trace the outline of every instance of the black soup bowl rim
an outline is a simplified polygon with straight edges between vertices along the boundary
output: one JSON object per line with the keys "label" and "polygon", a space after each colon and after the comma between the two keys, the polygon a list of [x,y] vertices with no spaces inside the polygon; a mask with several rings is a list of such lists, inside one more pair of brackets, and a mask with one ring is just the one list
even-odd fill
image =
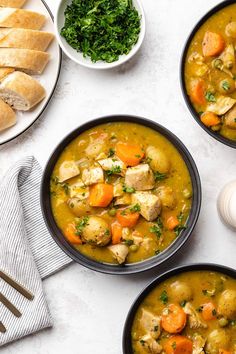
{"label": "black soup bowl rim", "polygon": [[161,274],[153,280],[141,291],[132,304],[129,311],[124,325],[123,332],[122,344],[123,350],[123,354],[134,354],[132,348],[132,343],[131,332],[134,319],[138,309],[141,304],[144,300],[150,293],[153,290],[159,285],[172,277],[186,272],[197,271],[208,271],[221,273],[236,279],[236,271],[232,268],[225,266],[213,263],[195,263],[193,264],[183,265],[176,267]]}
{"label": "black soup bowl rim", "polygon": [[192,103],[188,95],[185,83],[185,64],[189,47],[195,35],[202,25],[211,17],[216,13],[229,5],[236,4],[236,0],[225,0],[214,7],[203,16],[197,23],[193,29],[188,37],[183,50],[181,58],[180,67],[180,80],[181,88],[185,102],[189,110],[193,117],[196,121],[207,133],[220,142],[232,148],[236,148],[236,141],[234,141],[224,137],[221,135],[214,132],[203,124],[199,118],[199,116]]}
{"label": "black soup bowl rim", "polygon": [[[199,174],[195,163],[191,155],[183,143],[171,132],[154,121],[136,116],[126,115],[110,115],[104,117],[98,118],[81,125],[66,136],[57,146],[49,158],[44,171],[41,184],[40,199],[43,216],[48,229],[53,239],[64,252],[71,258],[78,263],[88,268],[102,273],[119,275],[139,273],[150,269],[162,263],[171,257],[180,249],[190,236],[198,219],[201,206],[201,184]],[[99,125],[113,122],[120,122],[135,123],[150,128],[164,136],[178,151],[181,155],[188,169],[191,179],[193,191],[193,196],[192,205],[189,217],[187,221],[187,229],[182,231],[179,237],[165,250],[158,255],[143,261],[135,263],[122,265],[115,265],[96,261],[84,255],[74,248],[65,238],[56,223],[52,212],[50,198],[50,179],[55,165],[58,159],[65,147],[82,133]]]}

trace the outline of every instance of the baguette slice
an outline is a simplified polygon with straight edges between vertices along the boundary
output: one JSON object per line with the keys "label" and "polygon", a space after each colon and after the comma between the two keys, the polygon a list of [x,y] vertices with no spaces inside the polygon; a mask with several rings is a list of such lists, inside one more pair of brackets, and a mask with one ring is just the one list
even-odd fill
{"label": "baguette slice", "polygon": [[21,8],[24,4],[27,1],[25,0],[0,0],[0,7],[6,7],[17,8]]}
{"label": "baguette slice", "polygon": [[14,69],[10,68],[0,68],[0,81],[8,75],[13,72],[14,72]]}
{"label": "baguette slice", "polygon": [[36,50],[41,51],[45,51],[55,36],[52,33],[35,30],[26,29],[18,28],[0,28],[0,48],[18,48]]}
{"label": "baguette slice", "polygon": [[0,27],[7,27],[32,29],[39,30],[44,24],[47,18],[43,15],[32,11],[22,9],[10,8],[0,8]]}
{"label": "baguette slice", "polygon": [[24,73],[16,71],[6,77],[1,83],[0,88],[0,98],[6,103],[16,110],[27,111],[33,107],[45,98],[46,92],[43,86],[36,80],[30,76]]}
{"label": "baguette slice", "polygon": [[26,49],[4,48],[0,48],[0,67],[4,67],[4,68],[8,67],[20,70],[25,72],[29,74],[41,74],[46,66],[50,57],[49,54],[41,51],[30,50]]}
{"label": "baguette slice", "polygon": [[16,123],[16,115],[12,108],[10,106],[0,99],[0,131],[2,131],[12,126]]}

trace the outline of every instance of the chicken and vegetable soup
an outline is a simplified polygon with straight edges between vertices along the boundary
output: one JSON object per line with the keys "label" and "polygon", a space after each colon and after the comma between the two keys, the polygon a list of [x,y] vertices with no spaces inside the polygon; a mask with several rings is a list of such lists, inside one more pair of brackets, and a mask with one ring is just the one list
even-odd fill
{"label": "chicken and vegetable soup", "polygon": [[140,306],[135,317],[132,328],[132,345],[134,354],[145,354],[149,353],[156,354],[160,353],[167,354],[236,354],[236,280],[220,273],[207,271],[191,271],[193,272],[183,273],[167,280],[159,285],[148,295]]}
{"label": "chicken and vegetable soup", "polygon": [[236,4],[232,4],[219,11],[207,20],[196,33],[189,47],[186,59],[185,70],[185,78],[186,88],[195,109],[199,113],[199,118],[205,126],[214,131],[231,140],[236,141],[236,63],[235,59],[236,39]]}
{"label": "chicken and vegetable soup", "polygon": [[51,202],[53,214],[56,222],[67,240],[83,254],[97,261],[117,264],[138,262],[154,256],[166,249],[186,227],[186,223],[191,209],[192,197],[192,187],[190,175],[184,161],[175,147],[164,137],[152,129],[133,123],[118,122],[98,126],[83,133],[68,145],[62,153],[55,166],[51,179]]}

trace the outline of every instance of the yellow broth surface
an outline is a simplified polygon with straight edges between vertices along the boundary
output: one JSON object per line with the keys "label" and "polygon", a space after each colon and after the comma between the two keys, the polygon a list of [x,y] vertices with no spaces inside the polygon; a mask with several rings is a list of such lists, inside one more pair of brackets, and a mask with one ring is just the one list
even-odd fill
{"label": "yellow broth surface", "polygon": [[[126,259],[126,263],[132,263],[142,261],[158,254],[167,248],[179,235],[183,229],[190,212],[192,201],[192,186],[190,176],[184,161],[175,147],[164,137],[152,129],[136,124],[131,123],[117,122],[98,126],[83,133],[71,142],[62,153],[57,162],[54,169],[51,180],[51,204],[54,217],[57,224],[64,234],[68,224],[77,223],[79,219],[72,209],[68,207],[68,200],[70,197],[70,192],[73,184],[80,180],[80,175],[66,181],[66,183],[58,183],[59,169],[64,162],[73,160],[77,162],[81,170],[92,167],[101,153],[103,157],[109,155],[109,151],[114,153],[117,142],[125,142],[135,144],[142,147],[142,151],[145,151],[148,146],[153,146],[162,150],[166,157],[170,162],[170,168],[167,174],[161,174],[160,180],[158,176],[151,194],[161,187],[169,187],[174,196],[175,203],[173,208],[162,207],[159,217],[153,222],[147,221],[144,217],[140,216],[137,224],[133,227],[122,229],[127,234],[121,239],[121,243],[127,244],[129,251]],[[99,262],[105,262],[117,264],[117,260],[107,246],[103,247],[98,247],[94,244],[84,242],[79,245],[73,245],[77,250],[87,256]],[[89,216],[94,215],[99,216],[107,222],[109,232],[111,232],[111,224],[116,221],[116,215],[111,215],[111,208],[114,213],[130,206],[114,206],[114,199],[108,207],[92,208],[87,209],[85,215]],[[173,230],[169,230],[165,225],[165,221],[171,216],[178,217],[180,224]],[[107,176],[105,172],[106,183],[114,184],[118,182],[124,185],[124,176],[116,175]],[[133,235],[141,237],[141,243],[134,247],[132,239]],[[91,151],[91,147],[96,149],[94,158],[89,157],[87,152]],[[91,187],[84,187],[84,194],[89,194],[91,190]],[[145,163],[146,154],[140,164]]]}
{"label": "yellow broth surface", "polygon": [[[132,345],[134,354],[142,354],[151,353],[148,348],[151,344],[150,339],[147,338],[148,333],[155,337],[155,343],[158,343],[162,349],[161,353],[166,353],[166,346],[171,337],[176,335],[185,337],[193,343],[193,349],[197,348],[198,343],[201,343],[198,349],[200,353],[218,354],[225,350],[225,353],[235,353],[236,347],[236,304],[235,300],[236,292],[236,283],[235,279],[220,273],[207,271],[192,271],[175,276],[165,281],[156,287],[145,299],[139,307],[135,316],[132,328]],[[155,336],[151,329],[150,321],[154,322],[153,317],[160,318],[170,304],[177,304],[186,312],[185,308],[190,305],[194,312],[196,312],[197,320],[191,322],[190,315],[187,315],[187,321],[183,330],[176,334],[170,334],[162,328],[162,322],[160,323],[161,331],[159,335]],[[211,319],[207,320],[204,319],[203,306],[209,302],[214,304],[214,308]],[[168,351],[173,353],[177,350],[176,345],[172,343],[173,349]],[[145,318],[145,313],[151,315],[150,319]],[[230,290],[231,298],[226,296]],[[154,351],[152,353],[156,353],[159,351]],[[198,341],[195,341],[197,337]]]}
{"label": "yellow broth surface", "polygon": [[[232,114],[236,116],[236,109],[235,102],[231,101],[229,110],[226,108],[229,103],[226,99],[231,98],[236,100],[236,85],[235,87],[236,73],[235,48],[236,44],[236,4],[232,4],[219,11],[208,19],[200,28],[196,33],[189,47],[186,59],[185,68],[185,83],[188,94],[197,113],[199,113],[199,117],[206,126],[214,131],[231,140],[236,141],[236,120],[233,116],[227,118],[228,113],[233,110]],[[203,49],[203,44],[205,36],[210,32],[219,35],[223,41],[224,45],[219,53],[211,56],[204,56]],[[210,111],[216,114],[214,121],[204,118],[203,114]],[[198,90],[193,93],[193,87],[197,88],[195,83],[199,83]]]}

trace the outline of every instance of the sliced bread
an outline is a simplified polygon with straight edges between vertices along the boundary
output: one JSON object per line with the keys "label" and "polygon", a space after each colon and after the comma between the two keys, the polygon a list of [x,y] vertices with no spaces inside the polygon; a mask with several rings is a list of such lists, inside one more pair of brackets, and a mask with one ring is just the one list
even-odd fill
{"label": "sliced bread", "polygon": [[43,86],[36,80],[30,76],[24,73],[16,71],[7,76],[5,79],[3,79],[0,85],[0,98],[14,109],[23,111],[27,111],[33,107],[46,97],[46,92]]}
{"label": "sliced bread", "polygon": [[18,48],[36,50],[41,51],[45,51],[55,36],[52,33],[35,30],[26,29],[18,28],[0,28],[0,48]]}
{"label": "sliced bread", "polygon": [[0,98],[0,131],[2,131],[12,126],[16,123],[16,115],[12,108],[2,100]]}
{"label": "sliced bread", "polygon": [[0,68],[0,81],[8,75],[14,71],[14,69],[10,68]]}
{"label": "sliced bread", "polygon": [[4,48],[0,48],[0,67],[4,67],[4,68],[8,67],[20,70],[30,74],[41,74],[46,66],[50,57],[49,54],[41,51],[30,50],[26,49]]}
{"label": "sliced bread", "polygon": [[12,8],[7,8],[1,7],[0,10],[0,27],[15,28],[22,28],[39,30],[44,24],[46,20],[46,18],[44,15],[28,10]]}

